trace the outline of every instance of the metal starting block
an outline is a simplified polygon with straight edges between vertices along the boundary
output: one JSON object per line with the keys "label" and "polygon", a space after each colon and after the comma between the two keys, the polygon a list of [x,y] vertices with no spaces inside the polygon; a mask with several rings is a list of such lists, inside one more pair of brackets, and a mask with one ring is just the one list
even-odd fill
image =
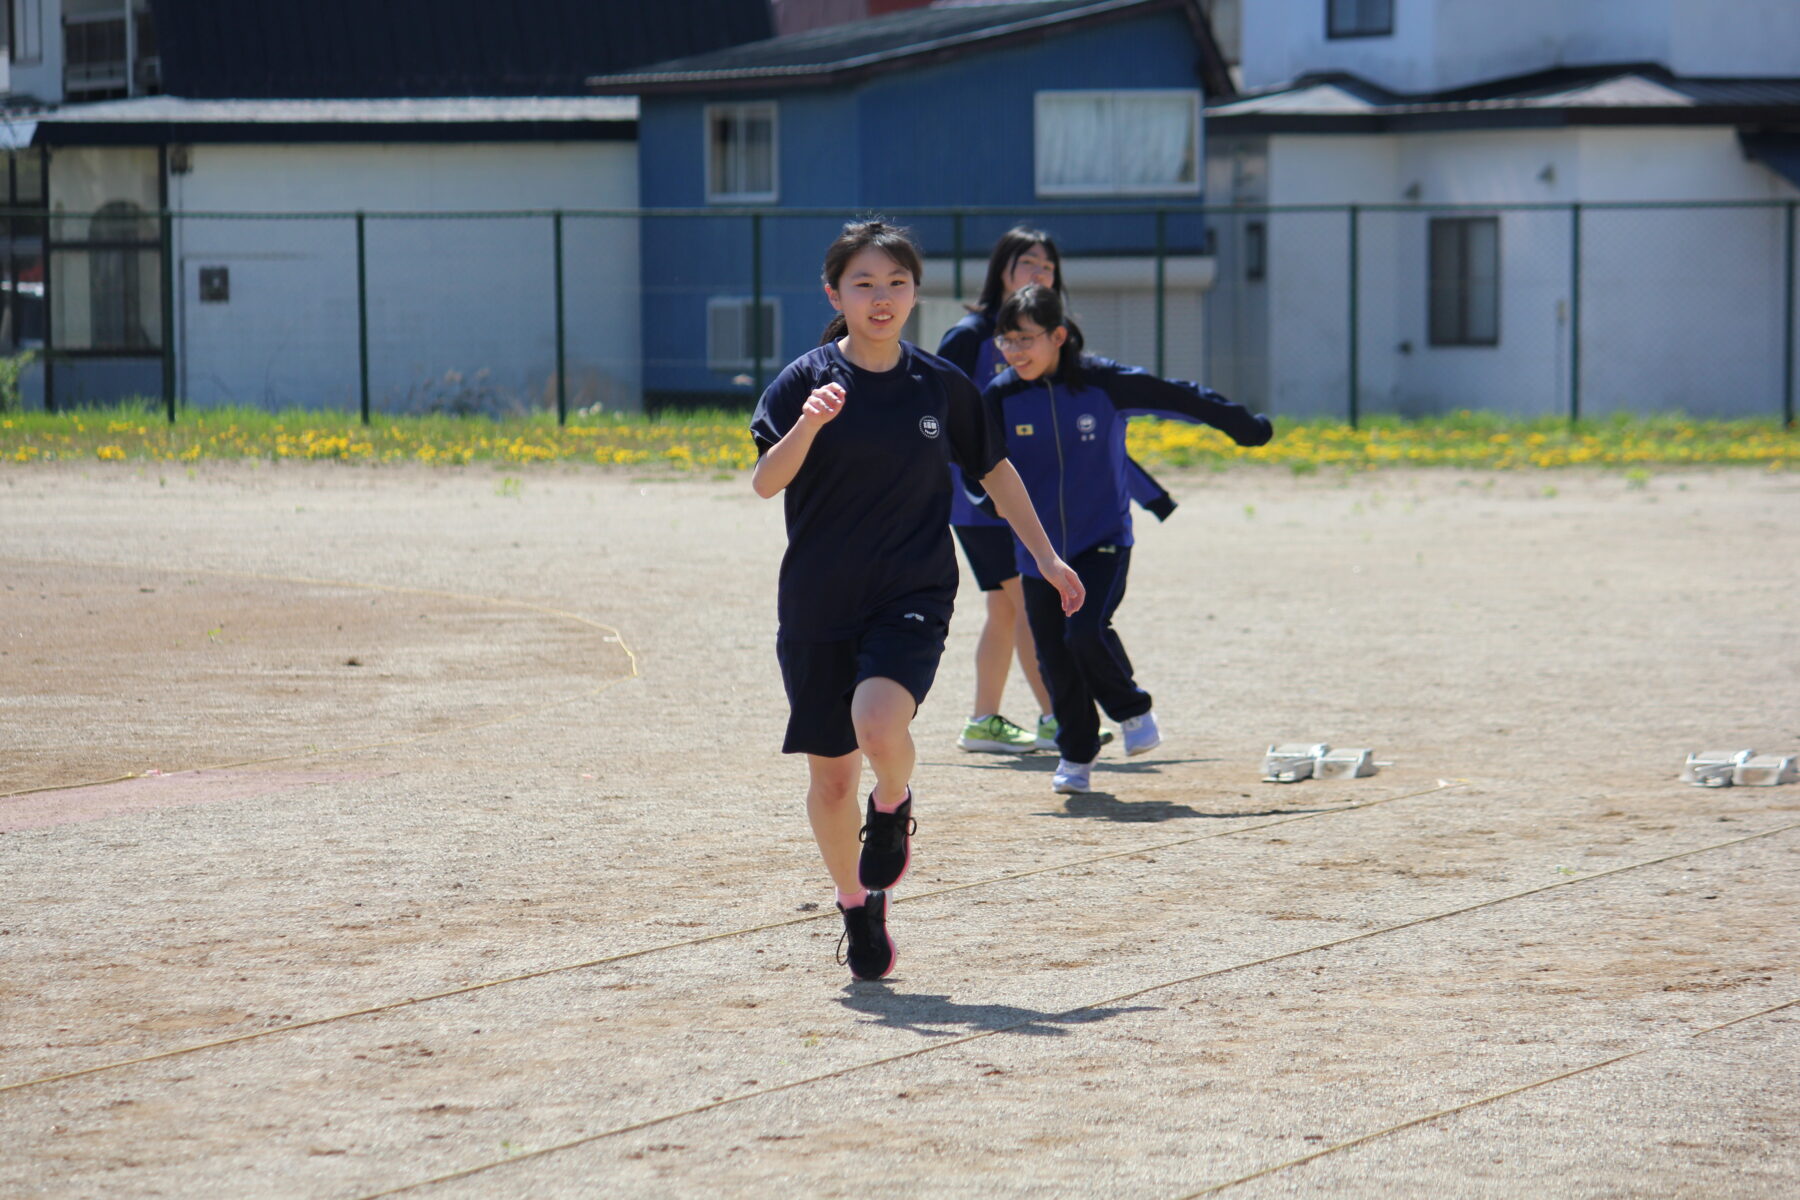
{"label": "metal starting block", "polygon": [[1750,758],[1734,767],[1730,780],[1735,786],[1772,786],[1800,782],[1800,756],[1759,755]]}
{"label": "metal starting block", "polygon": [[1327,744],[1286,743],[1269,746],[1263,765],[1263,781],[1290,783],[1313,777],[1318,762],[1331,751]]}
{"label": "metal starting block", "polygon": [[1372,758],[1373,750],[1366,748],[1336,748],[1317,758],[1313,770],[1313,776],[1320,780],[1369,777],[1377,773],[1377,768]]}
{"label": "metal starting block", "polygon": [[1755,751],[1750,749],[1733,751],[1723,750],[1709,750],[1690,754],[1680,778],[1684,782],[1707,787],[1723,787],[1733,785],[1736,771],[1755,758]]}

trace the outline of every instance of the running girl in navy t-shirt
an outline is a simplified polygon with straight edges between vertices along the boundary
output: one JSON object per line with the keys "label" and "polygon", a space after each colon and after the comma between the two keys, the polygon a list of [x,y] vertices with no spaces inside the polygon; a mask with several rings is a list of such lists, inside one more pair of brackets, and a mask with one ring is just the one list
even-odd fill
{"label": "running girl in navy t-shirt", "polygon": [[1082,353],[1082,339],[1054,290],[1032,284],[1010,296],[997,313],[997,343],[1010,367],[985,388],[983,400],[1001,419],[1008,452],[1045,521],[1054,549],[1074,566],[1091,591],[1092,602],[1073,615],[1046,601],[1056,593],[1036,575],[1035,560],[1019,556],[1026,610],[1057,720],[1060,757],[1052,788],[1061,793],[1086,793],[1101,742],[1097,706],[1120,725],[1126,755],[1144,754],[1161,742],[1150,694],[1138,685],[1130,659],[1111,621],[1125,591],[1133,538],[1125,462],[1126,419],[1144,414],[1213,425],[1241,445],[1262,445],[1273,435],[1270,420],[1193,383],[1162,379],[1140,369]]}
{"label": "running girl in navy t-shirt", "polygon": [[[922,257],[904,230],[873,220],[849,224],[827,252],[823,276],[827,298],[838,313],[819,347],[789,364],[763,393],[750,425],[760,456],[751,483],[762,498],[783,492],[789,544],[780,569],[777,652],[791,709],[782,751],[808,755],[808,816],[842,911],[851,972],[875,980],[892,970],[895,949],[886,929],[888,892],[908,866],[914,749],[909,727],[935,676],[958,583],[949,530],[951,462],[985,486],[1065,612],[1076,612],[1084,598],[1080,580],[1053,552],[990,414],[964,373],[899,337],[915,301]],[[876,775],[859,838],[857,792],[864,756]]]}

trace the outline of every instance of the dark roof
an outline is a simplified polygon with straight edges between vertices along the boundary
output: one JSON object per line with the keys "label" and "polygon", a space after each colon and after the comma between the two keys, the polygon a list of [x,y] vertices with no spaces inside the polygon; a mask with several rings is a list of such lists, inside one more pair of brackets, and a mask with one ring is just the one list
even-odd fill
{"label": "dark roof", "polygon": [[982,3],[945,3],[734,46],[700,55],[668,60],[634,71],[595,74],[589,81],[593,91],[610,94],[715,90],[721,85],[756,87],[820,86],[851,81],[884,70],[916,67],[922,63],[1065,32],[1074,28],[1162,10],[1180,11],[1188,18],[1200,48],[1202,76],[1210,95],[1231,95],[1230,78],[1205,18],[1195,0],[999,0]]}
{"label": "dark roof", "polygon": [[1208,128],[1218,132],[1365,132],[1563,125],[1800,123],[1800,78],[1699,79],[1679,77],[1654,64],[1616,64],[1548,70],[1436,93],[1410,94],[1393,92],[1354,75],[1334,73],[1307,76],[1283,87],[1208,106]]}
{"label": "dark roof", "polygon": [[380,0],[307,0],[302,4],[259,0],[152,0],[165,90],[170,95],[204,99],[416,97],[583,94],[587,76],[769,37],[773,29],[769,0]]}
{"label": "dark roof", "polygon": [[21,145],[111,145],[383,142],[612,141],[636,139],[637,101],[631,97],[558,97],[197,100],[166,95],[69,106],[10,124],[9,130],[29,125]]}

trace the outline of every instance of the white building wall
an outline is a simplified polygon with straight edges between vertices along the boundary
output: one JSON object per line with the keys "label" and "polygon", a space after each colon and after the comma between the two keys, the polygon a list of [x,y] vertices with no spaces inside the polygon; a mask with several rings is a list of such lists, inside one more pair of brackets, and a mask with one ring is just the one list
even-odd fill
{"label": "white building wall", "polygon": [[[1267,392],[1263,404],[1284,415],[1343,415],[1349,408],[1349,250],[1347,213],[1340,208],[1321,211],[1278,211],[1267,214],[1267,278],[1262,290],[1268,298]],[[1393,138],[1270,137],[1268,147],[1269,202],[1273,205],[1340,205],[1365,202],[1367,196],[1394,194],[1396,145]],[[1358,297],[1365,344],[1380,331],[1387,317],[1369,306],[1370,288],[1365,284]],[[1359,265],[1370,264],[1365,250]]]}
{"label": "white building wall", "polygon": [[1800,3],[1790,0],[1519,0],[1499,5],[1468,0],[1394,0],[1394,32],[1386,37],[1335,39],[1326,37],[1326,0],[1261,0],[1243,7],[1243,86],[1252,90],[1278,86],[1308,72],[1347,71],[1402,93],[1430,92],[1561,66],[1649,62],[1689,76],[1800,76]]}
{"label": "white building wall", "polygon": [[[1333,137],[1289,135],[1270,138],[1269,199],[1272,204],[1406,204],[1403,210],[1364,212],[1359,223],[1358,379],[1361,411],[1418,414],[1477,407],[1525,415],[1568,411],[1572,338],[1572,219],[1567,208],[1531,210],[1498,206],[1626,201],[1771,201],[1800,197],[1774,173],[1743,158],[1731,129],[1651,127]],[[1583,412],[1673,410],[1719,415],[1778,412],[1781,356],[1783,209],[1591,209],[1583,213],[1580,338]],[[1343,213],[1270,213],[1266,401],[1278,413],[1342,414],[1348,405],[1347,221]],[[1498,346],[1431,346],[1427,321],[1428,224],[1431,217],[1489,214],[1500,218],[1501,306]],[[1214,303],[1229,303],[1237,281],[1228,273]]]}
{"label": "white building wall", "polygon": [[[180,392],[192,403],[355,408],[359,401],[356,252],[354,219],[208,217],[198,214],[632,209],[637,203],[636,146],[620,143],[381,144],[193,146],[191,171],[170,178],[179,280],[176,319]],[[554,404],[555,333],[551,218],[544,216],[477,219],[368,217],[366,231],[371,404],[378,410],[405,411],[460,403],[536,407]],[[635,409],[641,405],[637,221],[568,216],[563,234],[569,405]],[[200,300],[200,271],[208,266],[228,269],[231,295],[225,303]]]}
{"label": "white building wall", "polygon": [[1672,6],[1667,55],[1658,59],[1679,75],[1699,77],[1792,77],[1800,74],[1800,2],[1784,0],[1658,0]]}

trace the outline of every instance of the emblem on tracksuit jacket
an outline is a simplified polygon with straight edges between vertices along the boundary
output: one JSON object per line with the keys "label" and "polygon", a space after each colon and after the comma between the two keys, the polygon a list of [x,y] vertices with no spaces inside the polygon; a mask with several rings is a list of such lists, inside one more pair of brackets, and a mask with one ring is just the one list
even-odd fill
{"label": "emblem on tracksuit jacket", "polygon": [[1081,440],[1085,442],[1094,440],[1096,435],[1097,420],[1093,414],[1083,413],[1077,417],[1076,425]]}
{"label": "emblem on tracksuit jacket", "polygon": [[1034,425],[1028,424],[1019,424],[1015,426],[1015,434],[1018,436],[1034,436]]}
{"label": "emblem on tracksuit jacket", "polygon": [[927,414],[920,419],[919,426],[921,433],[928,438],[938,438],[940,431],[940,422],[936,416]]}

